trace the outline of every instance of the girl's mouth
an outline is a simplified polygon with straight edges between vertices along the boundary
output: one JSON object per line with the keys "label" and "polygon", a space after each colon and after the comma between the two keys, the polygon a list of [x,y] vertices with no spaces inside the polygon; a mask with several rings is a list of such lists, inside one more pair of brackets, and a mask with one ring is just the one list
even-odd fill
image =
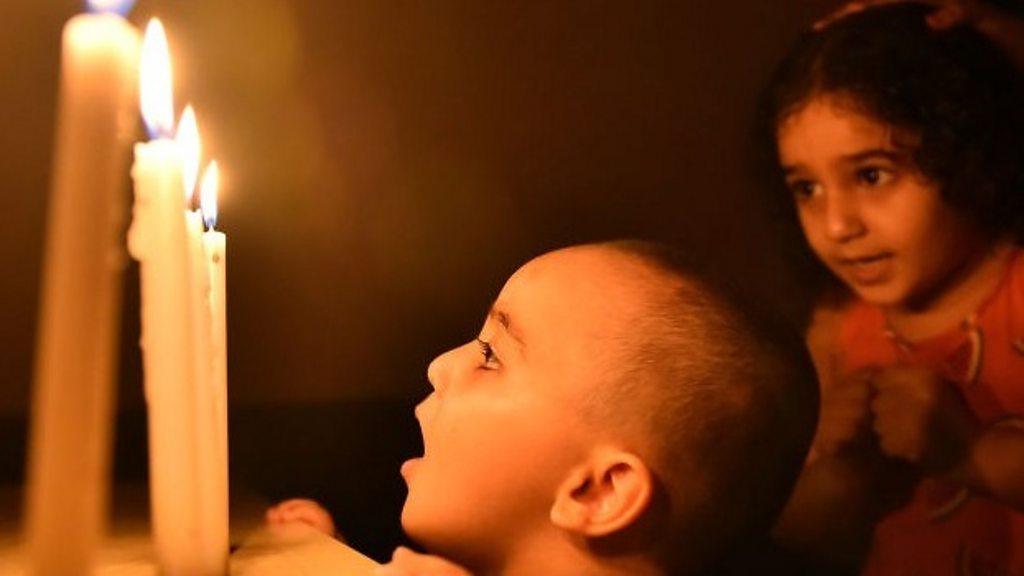
{"label": "girl's mouth", "polygon": [[840,258],[839,262],[853,283],[859,285],[871,285],[878,284],[888,279],[891,271],[892,253],[878,253],[869,255],[850,258]]}

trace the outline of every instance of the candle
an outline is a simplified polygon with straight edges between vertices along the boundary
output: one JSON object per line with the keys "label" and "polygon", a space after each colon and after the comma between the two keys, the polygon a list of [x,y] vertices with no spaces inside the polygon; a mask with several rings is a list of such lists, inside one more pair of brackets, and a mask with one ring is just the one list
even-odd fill
{"label": "candle", "polygon": [[129,251],[140,263],[143,366],[149,422],[150,484],[154,545],[160,571],[164,576],[204,575],[197,455],[199,443],[195,422],[197,381],[192,275],[188,246],[183,153],[180,142],[168,138],[174,128],[170,64],[165,35],[158,20],[149,23],[143,44],[140,74],[143,117],[155,140],[136,145],[132,175],[135,185],[135,201],[129,237]]}
{"label": "candle", "polygon": [[133,111],[139,38],[136,30],[120,15],[130,10],[131,1],[94,0],[89,4],[94,13],[75,16],[64,26],[52,186],[48,210],[40,307],[26,501],[25,532],[30,573],[52,575],[89,573],[96,545],[105,529],[119,320],[122,275],[124,266],[123,231],[126,203],[123,187],[129,141],[135,118]]}
{"label": "candle", "polygon": [[210,530],[210,549],[215,555],[213,560],[226,562],[229,545],[228,468],[227,355],[226,336],[226,235],[214,229],[217,217],[217,197],[219,185],[219,168],[215,161],[210,163],[204,175],[201,187],[201,210],[208,230],[202,234],[203,254],[209,280],[210,343],[211,367],[208,391],[210,399],[206,421],[212,425],[208,445],[214,452],[204,460],[212,465],[212,469],[204,475],[206,500],[207,519],[204,523]]}
{"label": "candle", "polygon": [[[196,385],[194,399],[193,425],[197,440],[195,458],[199,511],[199,552],[203,575],[219,576],[226,573],[229,548],[227,525],[227,494],[221,494],[221,476],[226,477],[226,459],[220,460],[221,425],[227,422],[219,416],[218,407],[220,394],[214,378],[213,321],[211,302],[210,264],[206,252],[203,214],[198,210],[186,209],[185,216],[191,291],[191,308],[193,336],[191,343],[194,353]],[[201,142],[194,109],[187,105],[178,128],[177,141],[183,153],[183,175],[186,204],[191,201],[197,180],[201,153]],[[203,181],[209,187],[210,177],[209,172]]]}

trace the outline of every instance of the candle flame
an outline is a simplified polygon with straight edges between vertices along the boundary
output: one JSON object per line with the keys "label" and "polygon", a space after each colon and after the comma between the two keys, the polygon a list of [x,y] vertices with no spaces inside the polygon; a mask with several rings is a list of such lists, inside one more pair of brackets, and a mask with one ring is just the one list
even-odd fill
{"label": "candle flame", "polygon": [[218,210],[217,201],[219,182],[219,169],[216,161],[211,161],[204,174],[201,186],[201,208],[205,224],[209,230],[213,230],[216,223]]}
{"label": "candle flame", "polygon": [[140,69],[140,90],[142,114],[151,138],[167,137],[173,134],[174,122],[172,76],[170,57],[164,28],[158,19],[149,20],[143,42]]}
{"label": "candle flame", "polygon": [[94,13],[110,13],[117,14],[124,17],[132,8],[136,0],[87,0],[86,4],[89,12]]}
{"label": "candle flame", "polygon": [[177,129],[176,140],[181,150],[183,161],[183,178],[186,206],[190,206],[198,178],[201,153],[201,142],[194,110],[192,106],[187,105],[179,121]]}

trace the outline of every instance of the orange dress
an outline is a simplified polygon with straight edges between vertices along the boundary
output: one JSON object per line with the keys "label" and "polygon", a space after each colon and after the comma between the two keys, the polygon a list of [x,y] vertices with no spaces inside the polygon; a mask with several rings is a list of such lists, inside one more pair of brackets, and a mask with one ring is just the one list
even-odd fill
{"label": "orange dress", "polygon": [[[1022,423],[1024,415],[1024,251],[1017,250],[999,287],[968,321],[941,334],[913,344],[901,341],[889,332],[880,309],[863,302],[855,302],[842,312],[838,333],[840,375],[863,368],[910,365],[926,367],[956,384],[969,408],[983,425]],[[954,484],[927,477],[919,482],[909,503],[885,516],[875,528],[873,544],[863,574],[877,576],[1024,576],[1024,514]]]}

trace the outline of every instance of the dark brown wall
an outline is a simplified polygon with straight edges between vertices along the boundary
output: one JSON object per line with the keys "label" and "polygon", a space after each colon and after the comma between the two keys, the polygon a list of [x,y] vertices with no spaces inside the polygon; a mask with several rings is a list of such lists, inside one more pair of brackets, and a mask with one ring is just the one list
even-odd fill
{"label": "dark brown wall", "polygon": [[[397,517],[403,494],[397,463],[419,448],[410,405],[426,392],[425,367],[431,356],[475,334],[485,308],[509,273],[531,256],[557,246],[603,238],[648,235],[688,246],[795,318],[808,298],[787,260],[765,190],[748,169],[750,132],[755,95],[774,62],[802,26],[834,4],[831,0],[703,2],[564,1],[196,0],[141,0],[131,18],[141,26],[152,13],[164,18],[175,57],[178,105],[190,100],[197,108],[207,150],[221,162],[225,176],[220,228],[229,234],[229,310],[232,479],[271,498],[306,494],[327,502],[356,546],[383,558],[398,539]],[[60,26],[81,7],[73,0],[3,0],[0,10],[0,431],[0,483],[21,477],[41,250],[52,145]],[[140,481],[145,474],[145,430],[138,351],[137,270],[131,269],[127,283],[117,461],[118,479]]]}
{"label": "dark brown wall", "polygon": [[[745,166],[754,96],[773,62],[801,26],[832,3],[825,0],[707,2],[483,1],[382,2],[375,0],[141,0],[131,17],[141,26],[152,13],[164,18],[175,59],[178,103],[194,102],[206,145],[225,170],[221,228],[229,234],[229,275],[231,399],[241,404],[355,398],[412,398],[424,391],[423,370],[431,355],[470,336],[504,277],[529,256],[556,246],[599,238],[644,235],[695,245],[785,308],[797,310],[787,274],[762,188]],[[60,25],[80,7],[73,1],[4,0],[0,41],[0,167],[3,204],[0,237],[0,413],[21,413],[27,402],[55,101]],[[122,405],[138,405],[137,314],[128,312]]]}

